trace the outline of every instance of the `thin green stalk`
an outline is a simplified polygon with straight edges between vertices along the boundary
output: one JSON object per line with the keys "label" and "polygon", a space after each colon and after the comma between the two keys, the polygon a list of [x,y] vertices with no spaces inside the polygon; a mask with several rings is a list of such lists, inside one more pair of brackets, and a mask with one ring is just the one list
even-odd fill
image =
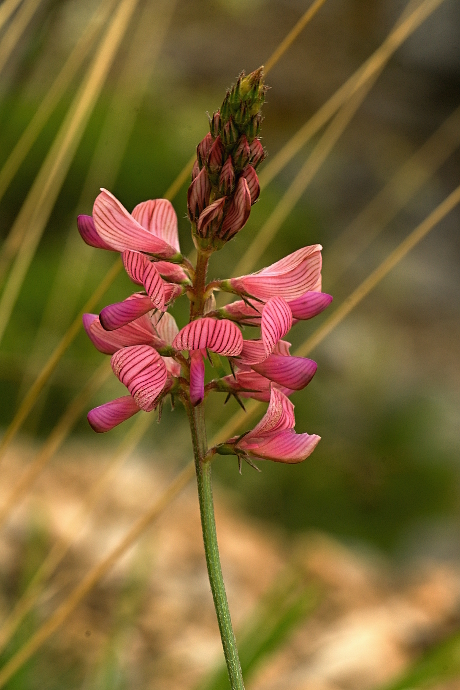
{"label": "thin green stalk", "polygon": [[200,510],[203,537],[208,574],[217,617],[229,679],[232,690],[244,690],[244,685],[241,666],[232,625],[221,567],[218,547],[213,502],[211,474],[211,461],[205,460],[207,452],[207,444],[204,414],[204,402],[194,407],[188,405],[187,409],[190,423],[195,462]]}

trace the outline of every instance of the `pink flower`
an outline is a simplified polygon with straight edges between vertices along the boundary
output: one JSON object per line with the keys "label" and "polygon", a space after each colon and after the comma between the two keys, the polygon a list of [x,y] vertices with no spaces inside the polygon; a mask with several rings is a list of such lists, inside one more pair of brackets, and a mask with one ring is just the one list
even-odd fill
{"label": "pink flower", "polygon": [[[326,293],[312,291],[308,291],[296,299],[287,302],[292,314],[294,324],[301,320],[306,320],[312,318],[320,313],[329,306],[332,301],[332,296]],[[216,314],[224,318],[229,318],[241,324],[253,326],[260,326],[263,305],[263,301],[259,302],[248,298],[246,301],[238,300],[217,310]]]}
{"label": "pink flower", "polygon": [[266,413],[253,430],[239,437],[235,437],[215,449],[218,453],[225,454],[235,453],[241,459],[251,460],[252,458],[292,464],[301,462],[311,454],[321,437],[315,435],[310,435],[306,433],[296,434],[294,430],[295,421],[294,416],[294,406],[286,396],[279,390],[272,388],[269,406]]}

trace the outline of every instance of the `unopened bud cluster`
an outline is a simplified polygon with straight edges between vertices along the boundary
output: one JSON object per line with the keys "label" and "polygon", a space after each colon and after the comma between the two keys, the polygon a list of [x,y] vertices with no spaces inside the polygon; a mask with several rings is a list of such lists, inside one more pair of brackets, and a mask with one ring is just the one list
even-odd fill
{"label": "unopened bud cluster", "polygon": [[249,217],[251,205],[257,201],[260,191],[256,169],[266,154],[258,136],[262,119],[260,110],[264,102],[267,88],[263,83],[263,69],[259,68],[247,76],[242,72],[236,84],[228,91],[220,109],[210,119],[210,131],[197,147],[197,155],[192,174],[192,182],[188,191],[188,212],[196,245],[203,251],[212,251],[219,249],[242,229]]}

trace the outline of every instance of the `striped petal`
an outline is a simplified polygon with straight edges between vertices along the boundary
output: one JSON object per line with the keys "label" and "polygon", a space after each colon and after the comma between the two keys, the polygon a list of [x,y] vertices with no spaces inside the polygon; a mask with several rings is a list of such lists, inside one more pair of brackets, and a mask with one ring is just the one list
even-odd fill
{"label": "striped petal", "polygon": [[140,409],[132,397],[128,395],[104,404],[91,410],[87,416],[88,421],[93,430],[99,433],[107,432],[140,411]]}
{"label": "striped petal", "polygon": [[236,372],[236,379],[231,375],[223,378],[222,381],[228,388],[228,390],[234,390],[240,397],[251,398],[263,402],[269,402],[272,387],[276,385],[286,396],[291,395],[294,391],[288,388],[274,384],[267,378],[259,374],[252,370],[249,371],[242,371]]}
{"label": "striped petal", "polygon": [[190,323],[182,329],[173,341],[173,347],[178,350],[198,350],[207,348],[219,354],[230,356],[235,356],[240,354],[243,344],[243,337],[238,327],[232,322],[228,320],[217,320],[209,317],[205,317]]}
{"label": "striped petal", "polygon": [[264,439],[251,444],[250,440],[244,445],[245,438],[238,445],[247,452],[252,457],[290,464],[295,464],[303,461],[311,454],[320,440],[320,436],[314,434],[310,435],[306,433],[301,434],[297,434],[292,430],[286,430],[271,434]]}
{"label": "striped petal", "polygon": [[151,411],[155,407],[157,399],[163,390],[167,377],[166,365],[161,357],[153,348],[146,345],[137,345],[119,350],[112,356],[111,363],[114,373],[127,388],[140,408],[146,411]]}
{"label": "striped petal", "polygon": [[244,169],[242,173],[242,177],[246,180],[250,194],[251,202],[251,206],[257,201],[260,194],[260,186],[257,174],[253,166],[248,164]]}
{"label": "striped petal", "polygon": [[317,315],[327,308],[332,301],[332,296],[325,293],[310,291],[294,300],[289,302],[289,306],[291,310],[294,319],[299,320],[307,320]]}
{"label": "striped petal", "polygon": [[180,252],[177,217],[173,207],[170,201],[165,199],[155,199],[142,202],[134,208],[131,215],[141,226],[157,237],[163,240],[178,252]]}
{"label": "striped petal", "polygon": [[312,380],[317,368],[317,364],[312,360],[300,357],[289,357],[273,354],[263,362],[258,364],[253,364],[253,369],[266,378],[292,390],[301,390]]}
{"label": "striped petal", "polygon": [[249,442],[250,439],[259,439],[267,434],[294,428],[295,423],[294,412],[294,405],[282,392],[274,388],[271,392],[269,406],[264,416],[254,428],[242,440]]}
{"label": "striped petal", "polygon": [[221,308],[218,312],[225,318],[227,316],[233,320],[248,325],[259,326],[261,321],[261,314],[263,305],[253,300],[248,300],[252,306],[249,305],[242,300],[238,300]]}
{"label": "striped petal", "polygon": [[221,239],[229,240],[243,228],[249,218],[251,206],[251,196],[247,182],[243,177],[240,177],[230,205],[223,222],[222,227],[218,234]]}
{"label": "striped petal", "polygon": [[242,293],[252,295],[266,301],[275,296],[279,296],[289,301],[293,300],[310,290],[320,290],[321,270],[321,245],[312,245],[301,249],[284,258],[278,262],[256,273],[245,276],[230,279],[229,282],[232,288]]}
{"label": "striped petal", "polygon": [[97,349],[104,354],[112,354],[124,347],[141,344],[147,344],[156,345],[159,340],[155,334],[147,316],[143,316],[127,325],[112,331],[108,331],[103,328],[97,315],[89,314],[83,314],[83,324],[87,334]]}
{"label": "striped petal", "polygon": [[92,216],[84,215],[79,215],[77,218],[77,226],[80,234],[85,243],[93,247],[108,250],[112,250],[112,247],[102,240],[102,238],[98,235]]}
{"label": "striped petal", "polygon": [[163,311],[165,304],[165,295],[163,281],[154,264],[148,259],[146,255],[139,252],[129,250],[125,250],[122,254],[122,258],[124,266],[129,276],[135,283],[143,285],[147,293],[151,299],[154,307]]}
{"label": "striped petal", "polygon": [[151,322],[155,331],[158,335],[160,340],[167,345],[172,345],[174,339],[179,331],[175,320],[173,316],[167,312],[163,314],[154,313],[151,317]]}
{"label": "striped petal", "polygon": [[261,327],[261,334],[267,356],[272,352],[276,344],[290,329],[292,325],[292,313],[286,301],[280,297],[273,297],[267,301],[262,310]]}
{"label": "striped petal", "polygon": [[114,250],[122,252],[126,250],[142,251],[154,254],[165,260],[177,255],[177,249],[144,228],[122,205],[111,193],[103,189],[96,199],[93,208],[93,217],[97,233],[108,246]]}
{"label": "striped petal", "polygon": [[244,340],[242,349],[240,354],[238,357],[238,361],[245,365],[251,365],[261,362],[266,359],[267,355],[265,346],[262,340]]}
{"label": "striped petal", "polygon": [[110,331],[118,329],[135,320],[152,310],[154,306],[149,296],[139,293],[135,293],[123,301],[109,305],[102,309],[99,317],[100,323],[104,329]]}
{"label": "striped petal", "polygon": [[190,362],[190,400],[193,406],[195,406],[202,402],[204,398],[204,388],[205,366],[203,356],[200,350],[196,350],[191,353]]}

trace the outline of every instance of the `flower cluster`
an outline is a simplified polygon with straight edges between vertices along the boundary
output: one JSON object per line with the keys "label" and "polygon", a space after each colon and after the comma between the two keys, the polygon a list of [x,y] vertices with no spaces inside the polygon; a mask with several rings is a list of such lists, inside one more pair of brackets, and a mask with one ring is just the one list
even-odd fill
{"label": "flower cluster", "polygon": [[[293,407],[288,396],[307,385],[317,369],[313,360],[289,355],[290,344],[284,339],[295,322],[311,318],[327,307],[333,298],[321,292],[321,245],[307,246],[254,274],[206,283],[206,269],[210,254],[219,248],[242,228],[259,191],[255,169],[265,154],[258,138],[261,118],[259,110],[265,95],[261,69],[246,77],[242,74],[210,122],[211,131],[198,147],[197,158],[188,195],[188,209],[198,256],[195,267],[180,252],[176,215],[170,201],[159,199],[140,203],[130,214],[113,195],[103,189],[96,199],[92,216],[78,217],[78,228],[85,242],[93,247],[120,252],[127,275],[142,289],[121,302],[105,307],[99,315],[84,314],[84,327],[96,349],[110,355],[113,372],[126,387],[129,394],[91,410],[87,417],[95,432],[106,432],[141,410],[148,412],[161,407],[166,396],[181,400],[189,412],[213,392],[223,392],[241,402],[241,397],[270,402],[266,414],[253,430],[211,449],[208,454],[234,454],[252,464],[253,457],[289,463],[300,462],[310,454],[319,440],[318,435],[295,434]],[[180,330],[168,309],[182,295],[190,298],[190,322]],[[217,309],[214,292],[227,291],[238,299]],[[260,328],[260,338],[243,340],[242,329],[245,325]],[[206,356],[220,376],[205,384],[205,360]]]}

